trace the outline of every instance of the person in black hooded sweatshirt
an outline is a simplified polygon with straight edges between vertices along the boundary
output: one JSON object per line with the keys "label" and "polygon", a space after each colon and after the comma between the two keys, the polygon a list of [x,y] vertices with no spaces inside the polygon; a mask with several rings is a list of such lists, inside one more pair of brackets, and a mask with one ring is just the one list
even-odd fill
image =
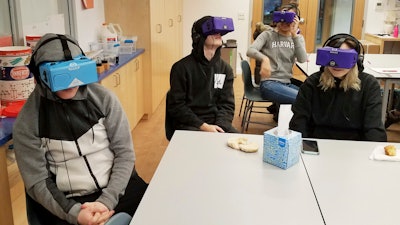
{"label": "person in black hooded sweatshirt", "polygon": [[363,52],[362,46],[356,38],[348,34],[337,34],[332,36],[325,42],[324,46],[339,48],[344,51],[351,51],[353,48],[357,53],[358,61],[350,68],[340,68],[332,66],[322,66],[321,70],[308,77],[300,88],[296,99],[292,106],[293,116],[290,122],[290,129],[301,132],[303,138],[314,138],[365,141],[374,141],[387,142],[387,136],[381,118],[382,97],[379,84],[375,77],[367,73],[363,72]]}
{"label": "person in black hooded sweatshirt", "polygon": [[172,121],[173,130],[188,130],[214,132],[227,132],[231,133],[237,131],[232,125],[235,108],[235,103],[233,87],[234,77],[232,67],[221,58],[222,36],[225,33],[204,34],[202,25],[214,17],[206,16],[194,22],[192,29],[192,49],[191,53],[174,64],[171,69],[170,74],[170,89],[167,95],[167,99],[166,112]]}

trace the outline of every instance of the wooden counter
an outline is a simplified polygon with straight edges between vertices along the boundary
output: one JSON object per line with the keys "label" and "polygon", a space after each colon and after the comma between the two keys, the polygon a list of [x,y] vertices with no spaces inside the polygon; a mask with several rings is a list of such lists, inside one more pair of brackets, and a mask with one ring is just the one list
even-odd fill
{"label": "wooden counter", "polygon": [[400,54],[400,38],[395,38],[391,36],[378,36],[380,35],[366,33],[364,39],[380,45],[380,54]]}

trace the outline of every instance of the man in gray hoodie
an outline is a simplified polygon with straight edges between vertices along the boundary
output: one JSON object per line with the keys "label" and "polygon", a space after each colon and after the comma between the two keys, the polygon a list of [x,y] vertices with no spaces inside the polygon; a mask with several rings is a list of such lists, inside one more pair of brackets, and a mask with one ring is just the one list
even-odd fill
{"label": "man in gray hoodie", "polygon": [[[41,224],[101,224],[108,220],[114,212],[126,212],[133,215],[147,187],[146,183],[139,177],[134,168],[135,157],[131,135],[128,121],[119,101],[113,93],[97,83],[83,84],[77,84],[62,90],[52,91],[46,79],[41,79],[38,68],[47,62],[63,62],[84,55],[76,41],[68,35],[46,34],[39,41],[34,52],[29,66],[35,77],[37,84],[18,116],[14,125],[13,136],[16,158],[26,189],[28,221],[36,220]],[[78,65],[72,63],[75,69]]]}

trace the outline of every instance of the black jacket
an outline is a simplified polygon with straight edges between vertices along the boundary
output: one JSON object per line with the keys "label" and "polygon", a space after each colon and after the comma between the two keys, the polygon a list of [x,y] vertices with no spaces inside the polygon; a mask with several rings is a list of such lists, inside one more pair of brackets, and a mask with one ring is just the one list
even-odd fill
{"label": "black jacket", "polygon": [[376,79],[372,75],[365,73],[360,73],[359,78],[361,81],[361,90],[357,91],[353,89],[344,92],[344,89],[339,87],[340,80],[336,80],[337,86],[324,92],[319,85],[319,80],[321,76],[321,72],[317,72],[306,79],[303,85],[301,86],[296,100],[292,106],[292,110],[294,114],[290,123],[290,129],[301,132],[303,137],[314,138],[335,139],[369,141],[387,141],[386,133],[381,118],[381,112],[382,100],[380,86]]}
{"label": "black jacket", "polygon": [[[170,74],[170,89],[167,98],[167,112],[174,121],[174,126],[177,130],[181,127],[192,127],[199,128],[204,122],[217,125],[225,130],[230,129],[234,114],[235,106],[233,86],[234,77],[232,68],[220,57],[220,47],[216,52],[213,58],[209,61],[205,58],[203,49],[204,43],[203,37],[194,47],[191,54],[178,61],[172,66]],[[215,88],[214,84],[219,78],[214,74],[225,74],[222,88]]]}

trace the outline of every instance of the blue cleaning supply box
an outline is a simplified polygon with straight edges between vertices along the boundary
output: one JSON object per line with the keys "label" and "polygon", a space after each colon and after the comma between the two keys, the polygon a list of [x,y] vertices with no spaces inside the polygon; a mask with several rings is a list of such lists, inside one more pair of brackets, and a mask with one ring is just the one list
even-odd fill
{"label": "blue cleaning supply box", "polygon": [[286,169],[297,163],[299,161],[302,145],[302,137],[301,133],[294,131],[289,131],[289,134],[285,136],[277,136],[277,128],[274,128],[264,132],[263,155],[263,161],[281,168]]}
{"label": "blue cleaning supply box", "polygon": [[97,82],[98,78],[95,61],[92,60],[84,56],[80,56],[75,58],[72,60],[56,62],[48,62],[44,63],[39,66],[40,76],[41,79],[50,89],[53,92],[87,84]]}

